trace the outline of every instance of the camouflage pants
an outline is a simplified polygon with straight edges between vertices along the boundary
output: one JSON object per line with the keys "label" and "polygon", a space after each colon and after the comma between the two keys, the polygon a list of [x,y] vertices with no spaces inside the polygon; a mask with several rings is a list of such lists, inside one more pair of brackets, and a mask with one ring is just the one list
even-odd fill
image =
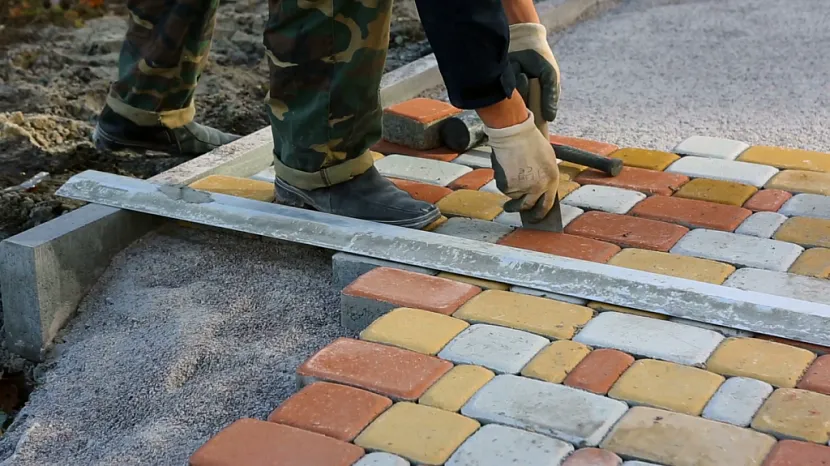
{"label": "camouflage pants", "polygon": [[[270,89],[266,107],[271,123],[275,147],[275,170],[280,178],[302,189],[312,189],[342,182],[369,169],[374,162],[368,148],[381,138],[381,110],[379,88],[388,46],[391,0],[269,0],[269,18],[265,27],[264,38],[270,69]],[[192,121],[195,111],[193,95],[209,53],[219,0],[128,0],[130,23],[120,57],[118,79],[111,87],[107,102],[112,110],[139,125],[182,126]]]}

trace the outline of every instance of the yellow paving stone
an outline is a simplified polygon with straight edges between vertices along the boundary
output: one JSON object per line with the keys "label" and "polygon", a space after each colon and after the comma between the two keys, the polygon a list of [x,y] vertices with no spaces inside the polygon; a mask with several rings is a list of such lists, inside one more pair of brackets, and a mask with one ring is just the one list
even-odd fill
{"label": "yellow paving stone", "polygon": [[545,298],[497,290],[487,290],[474,297],[454,313],[454,317],[475,323],[483,323],[503,326],[526,331],[557,339],[569,339],[575,334],[576,330],[588,322],[593,317],[593,311],[586,307],[557,301]]}
{"label": "yellow paving stone", "polygon": [[569,340],[559,340],[553,342],[537,354],[521,371],[521,375],[554,383],[561,383],[579,362],[591,352],[590,348],[583,344]]}
{"label": "yellow paving stone", "polygon": [[804,251],[793,264],[788,271],[790,273],[821,278],[830,278],[830,249],[824,248],[812,248]]}
{"label": "yellow paving stone", "polygon": [[665,275],[716,284],[722,284],[730,274],[736,270],[734,266],[710,260],[678,255],[657,251],[629,248],[621,251],[609,260],[608,264],[628,268]]}
{"label": "yellow paving stone", "polygon": [[432,231],[434,230],[448,221],[447,217],[442,215],[441,217],[430,224],[423,228],[423,230],[428,231]]}
{"label": "yellow paving stone", "polygon": [[676,154],[655,150],[644,149],[640,148],[621,148],[609,155],[609,158],[620,158],[625,166],[662,171],[681,157]]}
{"label": "yellow paving stone", "polygon": [[789,388],[782,388],[773,392],[756,414],[751,424],[752,428],[762,432],[770,433],[780,438],[791,438],[825,444],[830,440],[830,396],[805,390]]}
{"label": "yellow paving stone", "polygon": [[783,223],[779,228],[774,235],[774,239],[798,244],[807,247],[821,247],[830,248],[830,219],[825,219],[805,217],[792,217]]}
{"label": "yellow paving stone", "polygon": [[699,417],[646,407],[633,407],[621,418],[599,446],[604,449],[610,450],[622,456],[673,466],[759,466],[777,441],[771,436],[729,424],[710,420]]}
{"label": "yellow paving stone", "polygon": [[712,179],[698,178],[690,181],[682,186],[674,195],[678,197],[705,201],[729,205],[742,206],[751,196],[757,192],[756,187],[739,183]]}
{"label": "yellow paving stone", "polygon": [[370,151],[373,159],[375,161],[377,161],[385,157],[382,153],[377,152],[373,151]]}
{"label": "yellow paving stone", "polygon": [[431,355],[435,355],[451,340],[470,325],[462,320],[434,312],[409,308],[397,308],[379,318],[360,333],[360,338],[367,341],[381,343]]}
{"label": "yellow paving stone", "polygon": [[461,189],[455,191],[438,201],[437,205],[440,211],[446,216],[465,217],[486,220],[490,221],[503,212],[503,205],[505,201],[510,199],[507,196],[500,194],[483,191]]}
{"label": "yellow paving stone", "polygon": [[576,164],[569,162],[565,161],[561,161],[558,165],[561,179],[566,180],[572,180],[580,173],[588,168],[587,166]]}
{"label": "yellow paving stone", "polygon": [[572,192],[580,187],[578,183],[568,180],[560,180],[560,185],[559,183],[558,190],[559,198],[562,199]]}
{"label": "yellow paving stone", "polygon": [[368,450],[379,450],[399,455],[412,462],[427,465],[440,465],[447,461],[453,452],[471,435],[481,426],[478,422],[459,414],[428,406],[405,402],[399,402],[383,413],[362,432],[355,440],[355,444]]}
{"label": "yellow paving stone", "polygon": [[455,412],[459,411],[462,407],[475,393],[495,376],[493,372],[481,366],[469,365],[459,365],[454,367],[425,392],[418,401],[421,404]]}
{"label": "yellow paving stone", "polygon": [[617,381],[608,393],[609,397],[625,401],[638,405],[645,405],[698,416],[725,378],[720,375],[701,369],[663,361],[644,359],[635,362]]}
{"label": "yellow paving stone", "polygon": [[194,189],[246,198],[266,202],[272,202],[275,198],[275,189],[273,183],[262,181],[244,178],[219,175],[211,175],[196,181],[188,186]]}
{"label": "yellow paving stone", "polygon": [[668,320],[671,316],[666,315],[619,306],[610,304],[592,301],[587,304],[588,307],[599,312],[611,311],[652,318],[660,320]]}
{"label": "yellow paving stone", "polygon": [[727,376],[739,376],[753,378],[767,382],[776,387],[794,387],[807,368],[817,356],[811,351],[771,341],[752,338],[728,338],[720,344],[707,361],[706,366],[708,370]]}
{"label": "yellow paving stone", "polygon": [[474,285],[484,289],[509,290],[510,286],[506,284],[478,278],[466,276],[445,272],[441,272],[436,276],[449,279]]}
{"label": "yellow paving stone", "polygon": [[773,166],[782,169],[796,169],[812,171],[830,172],[830,154],[819,152],[800,149],[766,146],[752,146],[743,152],[737,160],[741,161],[761,164]]}
{"label": "yellow paving stone", "polygon": [[765,188],[770,189],[778,189],[795,193],[808,193],[826,195],[830,195],[830,173],[815,172],[799,170],[785,170],[780,172],[773,177],[766,183]]}

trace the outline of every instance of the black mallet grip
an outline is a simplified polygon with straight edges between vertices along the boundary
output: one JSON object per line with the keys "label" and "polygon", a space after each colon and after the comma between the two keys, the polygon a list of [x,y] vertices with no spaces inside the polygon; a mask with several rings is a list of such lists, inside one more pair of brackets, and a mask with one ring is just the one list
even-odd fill
{"label": "black mallet grip", "polygon": [[620,159],[603,157],[580,149],[565,145],[551,143],[558,159],[585,166],[601,171],[612,176],[618,176],[623,167],[623,161]]}

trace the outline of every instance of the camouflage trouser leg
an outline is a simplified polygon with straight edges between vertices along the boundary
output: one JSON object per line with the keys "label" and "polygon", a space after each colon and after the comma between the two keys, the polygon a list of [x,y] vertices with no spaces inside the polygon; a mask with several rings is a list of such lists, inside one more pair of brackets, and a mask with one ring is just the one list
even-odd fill
{"label": "camouflage trouser leg", "polygon": [[373,161],[368,148],[381,138],[381,110],[379,89],[388,47],[391,0],[269,0],[270,14],[265,30],[265,43],[270,63],[270,92],[268,98],[268,109],[275,145],[275,169],[278,177],[301,189],[314,189],[347,181],[372,167]]}
{"label": "camouflage trouser leg", "polygon": [[129,28],[120,55],[118,80],[111,86],[106,104],[115,112],[142,126],[163,125],[172,128],[182,126],[192,121],[195,111],[193,97],[197,83],[208,57],[219,0],[128,0],[129,17]]}

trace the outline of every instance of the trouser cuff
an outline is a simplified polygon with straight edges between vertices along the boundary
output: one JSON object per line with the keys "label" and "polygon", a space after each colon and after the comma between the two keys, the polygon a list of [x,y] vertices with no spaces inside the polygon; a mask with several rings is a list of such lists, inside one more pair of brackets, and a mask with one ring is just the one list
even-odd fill
{"label": "trouser cuff", "polygon": [[164,126],[171,129],[181,127],[193,121],[195,114],[195,102],[191,100],[190,105],[183,109],[179,109],[157,112],[145,110],[130,106],[109,93],[106,100],[106,105],[117,114],[131,121],[139,126]]}
{"label": "trouser cuff", "polygon": [[289,167],[281,162],[277,156],[274,157],[274,170],[277,177],[295,187],[304,190],[310,190],[327,187],[348,181],[368,171],[374,165],[374,158],[371,151],[367,151],[356,158],[347,160],[335,165],[327,167],[315,172],[306,172]]}

